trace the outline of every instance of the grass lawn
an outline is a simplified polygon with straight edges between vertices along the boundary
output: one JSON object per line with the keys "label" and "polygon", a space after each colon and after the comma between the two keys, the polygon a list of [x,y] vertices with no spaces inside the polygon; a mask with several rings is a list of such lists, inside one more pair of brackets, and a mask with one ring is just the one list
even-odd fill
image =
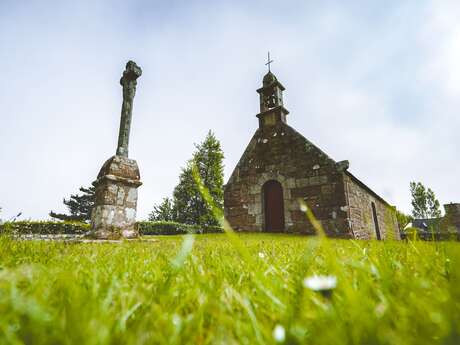
{"label": "grass lawn", "polygon": [[[54,242],[13,241],[0,236],[0,344],[198,344],[298,344],[460,344],[460,243],[391,242],[336,240],[284,235],[251,234],[234,236],[212,235],[154,237],[158,242],[138,242],[70,244]],[[304,278],[316,274],[334,275],[338,281],[330,298],[304,287]]]}

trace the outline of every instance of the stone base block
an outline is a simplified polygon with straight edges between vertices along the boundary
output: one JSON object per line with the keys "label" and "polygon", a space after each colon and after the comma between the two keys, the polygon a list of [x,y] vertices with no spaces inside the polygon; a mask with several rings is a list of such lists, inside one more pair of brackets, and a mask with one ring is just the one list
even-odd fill
{"label": "stone base block", "polygon": [[137,238],[139,234],[135,226],[135,222],[136,210],[133,208],[128,208],[123,206],[105,205],[99,205],[94,208],[92,215],[92,229],[89,236],[93,238],[102,239]]}
{"label": "stone base block", "polygon": [[114,156],[105,162],[98,176],[98,178],[93,184],[96,188],[96,201],[95,206],[92,212],[92,229],[88,237],[99,239],[108,239],[135,238],[140,236],[135,226],[137,202],[137,188],[141,185],[138,166],[135,160],[120,156]]}

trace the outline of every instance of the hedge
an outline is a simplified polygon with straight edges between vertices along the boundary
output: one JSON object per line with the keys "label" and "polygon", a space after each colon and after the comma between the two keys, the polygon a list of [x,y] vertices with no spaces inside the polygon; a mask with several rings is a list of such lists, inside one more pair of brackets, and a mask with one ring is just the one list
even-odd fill
{"label": "hedge", "polygon": [[[19,221],[17,222],[8,222],[0,225],[0,233],[7,233],[15,235],[26,235],[31,234],[44,235],[67,234],[83,234],[90,230],[90,225],[85,223],[42,221]],[[135,224],[141,235],[166,235],[189,234],[218,233],[224,230],[220,227],[213,226],[209,227],[204,227],[196,225],[191,225],[174,222],[157,221],[157,222],[142,221]]]}
{"label": "hedge", "polygon": [[9,233],[15,235],[38,234],[43,235],[66,234],[82,234],[86,232],[90,229],[90,225],[85,223],[71,222],[38,221],[19,221],[15,222],[8,222],[0,225],[0,233]]}
{"label": "hedge", "polygon": [[215,233],[219,233],[224,231],[221,227],[213,226],[207,226],[205,227],[197,225],[192,225],[175,222],[165,221],[156,221],[152,222],[148,221],[144,221],[140,222],[137,222],[136,225],[141,235],[166,235],[189,234],[196,234]]}

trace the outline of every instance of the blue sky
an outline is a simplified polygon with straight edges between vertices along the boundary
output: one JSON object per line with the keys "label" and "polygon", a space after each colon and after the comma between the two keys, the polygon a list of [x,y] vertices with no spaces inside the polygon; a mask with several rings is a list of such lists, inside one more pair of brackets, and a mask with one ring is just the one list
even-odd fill
{"label": "blue sky", "polygon": [[460,162],[458,158],[460,125],[460,3],[456,1],[85,1],[18,1],[0,0],[0,61],[2,66],[0,148],[0,205],[4,219],[22,211],[25,218],[46,219],[49,210],[63,211],[62,198],[93,181],[103,162],[115,152],[121,103],[121,88],[118,83],[126,61],[133,58],[145,72],[139,80],[134,107],[129,155],[138,161],[144,185],[139,190],[138,218],[145,218],[154,204],[172,193],[181,168],[193,152],[193,144],[201,141],[210,128],[215,132],[225,150],[226,180],[257,127],[258,98],[256,91],[266,70],[265,64],[267,49],[275,60],[272,70],[285,86],[285,106],[291,111],[287,121],[336,160],[349,159],[351,172],[401,210],[410,211],[409,181],[418,180],[433,188],[442,203],[460,202]]}

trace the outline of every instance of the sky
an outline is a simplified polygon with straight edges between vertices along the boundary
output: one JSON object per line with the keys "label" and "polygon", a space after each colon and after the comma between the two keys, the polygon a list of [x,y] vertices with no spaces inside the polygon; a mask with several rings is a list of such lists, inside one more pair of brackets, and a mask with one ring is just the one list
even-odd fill
{"label": "sky", "polygon": [[268,50],[274,62],[271,70],[286,88],[284,95],[285,107],[289,110],[288,123],[337,161],[349,159],[351,172],[389,202],[405,212],[411,211],[409,181],[420,181],[434,190],[441,203],[460,202],[460,139],[460,0],[357,1],[174,1],[30,1],[0,0],[0,59],[2,74],[0,86],[0,218],[7,219],[22,211],[22,219],[48,219],[49,210],[65,212],[62,199],[94,181],[101,166],[116,150],[122,95],[119,81],[126,62],[132,58],[144,71],[139,79],[134,104],[129,153],[139,164],[143,185],[139,188],[138,219],[146,219],[154,204],[171,195],[181,169],[191,157],[195,143],[201,142],[211,128],[221,142],[225,155],[225,176],[227,180],[257,127],[258,96],[255,90],[261,86]]}

